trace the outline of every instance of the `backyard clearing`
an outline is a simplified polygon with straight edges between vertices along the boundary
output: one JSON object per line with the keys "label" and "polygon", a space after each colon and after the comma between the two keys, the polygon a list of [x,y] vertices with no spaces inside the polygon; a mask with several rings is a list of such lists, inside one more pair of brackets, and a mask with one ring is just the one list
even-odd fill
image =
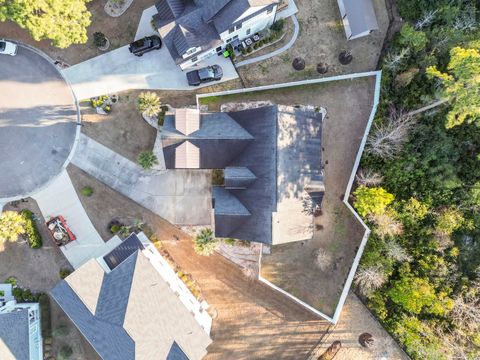
{"label": "backyard clearing", "polygon": [[[375,75],[348,80],[333,81],[292,87],[203,98],[199,98],[200,104],[208,105],[209,110],[216,111],[225,103],[269,100],[277,104],[290,105],[308,105],[325,108],[327,112],[322,133],[323,160],[325,165],[325,196],[321,215],[315,218],[314,236],[312,240],[273,246],[270,255],[263,255],[261,265],[261,276],[272,283],[329,316],[333,315],[350,268],[363,236],[364,230],[342,201],[353,166],[356,155],[372,109],[375,85]],[[316,265],[316,255],[319,249],[323,250],[332,261],[327,268],[321,269]]]}
{"label": "backyard clearing", "polygon": [[[337,0],[295,0],[299,11],[296,15],[300,24],[300,33],[294,44],[290,49],[279,55],[264,61],[240,67],[237,70],[246,87],[299,80],[304,79],[375,70],[389,23],[389,19],[384,0],[373,0],[376,15],[379,29],[368,36],[353,40],[347,41],[342,22]],[[339,53],[344,50],[349,50],[354,58],[349,65],[341,65],[338,60]],[[306,66],[304,70],[297,71],[292,68],[292,61],[298,57],[304,58]],[[325,63],[328,67],[328,72],[322,76],[316,72],[317,63]]]}
{"label": "backyard clearing", "polygon": [[87,28],[88,44],[82,44],[72,45],[65,49],[60,49],[50,45],[50,40],[35,41],[27,31],[10,21],[3,22],[1,26],[2,30],[2,37],[8,39],[14,39],[38,48],[46,53],[55,60],[59,60],[71,65],[81,62],[103,53],[93,43],[93,35],[96,31],[104,33],[111,43],[108,51],[110,51],[128,44],[134,40],[137,29],[143,10],[153,5],[155,0],[135,0],[133,3],[123,15],[115,18],[108,16],[104,10],[105,0],[94,0],[87,3],[87,7],[91,14],[91,25]]}

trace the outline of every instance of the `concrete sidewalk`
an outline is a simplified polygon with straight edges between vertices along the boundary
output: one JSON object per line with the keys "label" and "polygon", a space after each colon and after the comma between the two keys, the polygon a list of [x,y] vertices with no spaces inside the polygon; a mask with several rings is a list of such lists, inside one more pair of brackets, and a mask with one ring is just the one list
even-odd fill
{"label": "concrete sidewalk", "polygon": [[[133,56],[128,49],[127,45],[65,69],[61,72],[70,84],[78,100],[83,100],[95,96],[114,93],[131,89],[176,90],[194,90],[199,88],[188,86],[186,75],[174,62],[166,47],[145,54],[141,57]],[[236,70],[231,61],[220,56],[213,56],[201,62],[196,67],[201,67],[214,64],[218,64],[222,67],[224,75],[220,81],[202,85],[206,86],[239,78]]]}
{"label": "concrete sidewalk", "polygon": [[141,167],[88,137],[82,134],[72,163],[100,181],[172,223],[179,225],[209,225],[211,221],[211,173],[207,170],[184,170],[144,171]]}
{"label": "concrete sidewalk", "polygon": [[79,199],[71,181],[66,171],[63,171],[61,175],[46,188],[33,196],[37,203],[46,221],[55,216],[62,215],[67,222],[67,224],[78,239],[60,248],[63,253],[74,269],[76,269],[91,259],[104,255],[121,243],[121,239],[116,236],[106,243],[102,239],[94,227],[84,209]]}

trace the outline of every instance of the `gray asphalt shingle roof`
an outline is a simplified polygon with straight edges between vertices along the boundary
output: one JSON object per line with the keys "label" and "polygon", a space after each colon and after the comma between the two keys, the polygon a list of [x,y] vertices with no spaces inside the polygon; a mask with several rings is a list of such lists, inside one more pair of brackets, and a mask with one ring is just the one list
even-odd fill
{"label": "gray asphalt shingle roof", "polygon": [[[0,314],[0,339],[6,346],[12,355],[18,360],[30,360],[29,349],[29,334],[28,309],[22,309],[14,312]],[[10,358],[10,354],[3,354],[0,349],[0,358]]]}
{"label": "gray asphalt shingle roof", "polygon": [[[102,358],[120,360],[147,359],[164,359],[181,360],[188,359],[187,353],[191,360],[200,360],[206,353],[206,348],[211,341],[208,335],[201,327],[144,254],[137,250],[110,272],[104,275],[96,309],[94,314],[87,308],[75,290],[64,280],[57,284],[51,292],[52,296]],[[83,267],[96,266],[96,260],[92,259],[76,271],[81,271]],[[88,284],[82,286],[88,289]]]}
{"label": "gray asphalt shingle roof", "polygon": [[[220,34],[232,26],[239,17],[252,6],[263,6],[269,5],[274,6],[279,0],[194,0],[193,2],[189,0],[160,0],[155,5],[158,12],[153,18],[164,44],[168,49],[177,65],[188,60],[197,53],[192,54],[184,60],[183,56],[189,48],[199,48],[203,51],[211,49],[223,44]],[[250,15],[242,21],[257,15],[265,9],[262,9]]]}

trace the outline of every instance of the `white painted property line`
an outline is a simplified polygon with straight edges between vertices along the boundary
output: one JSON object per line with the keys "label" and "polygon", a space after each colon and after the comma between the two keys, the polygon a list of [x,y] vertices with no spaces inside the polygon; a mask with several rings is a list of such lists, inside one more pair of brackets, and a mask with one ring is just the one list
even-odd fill
{"label": "white painted property line", "polygon": [[197,107],[199,107],[199,99],[208,97],[229,95],[234,94],[249,92],[253,92],[267,90],[285,88],[297,86],[301,85],[305,85],[321,83],[342,80],[347,80],[371,76],[378,76],[382,71],[372,71],[370,72],[366,72],[333,76],[315,79],[304,80],[285,83],[267,85],[256,87],[249,88],[245,88],[215,92],[200,94],[196,94],[197,103]]}
{"label": "white painted property line", "polygon": [[240,93],[261,91],[275,89],[292,87],[300,85],[313,84],[333,81],[354,79],[364,77],[375,76],[375,88],[372,108],[354,163],[343,200],[342,200],[345,205],[353,214],[365,230],[360,244],[349,272],[339,300],[335,309],[333,317],[330,317],[265,279],[261,275],[261,262],[263,250],[263,244],[260,252],[259,261],[259,271],[258,280],[266,284],[304,307],[315,314],[334,324],[338,322],[342,310],[352,283],[362,255],[371,231],[348,201],[355,177],[375,115],[378,106],[380,94],[381,71],[367,72],[335,76],[317,79],[307,80],[249,88],[233,90],[204,94],[196,94],[197,106],[200,107],[199,99],[213,96],[221,96]]}

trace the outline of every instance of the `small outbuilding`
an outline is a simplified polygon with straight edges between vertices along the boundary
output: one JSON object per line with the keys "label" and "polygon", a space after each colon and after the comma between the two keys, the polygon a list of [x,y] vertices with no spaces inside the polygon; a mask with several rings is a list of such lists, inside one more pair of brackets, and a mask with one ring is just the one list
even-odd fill
{"label": "small outbuilding", "polygon": [[378,29],[378,25],[372,0],[337,0],[341,15],[347,39],[351,40],[369,35],[373,31]]}

